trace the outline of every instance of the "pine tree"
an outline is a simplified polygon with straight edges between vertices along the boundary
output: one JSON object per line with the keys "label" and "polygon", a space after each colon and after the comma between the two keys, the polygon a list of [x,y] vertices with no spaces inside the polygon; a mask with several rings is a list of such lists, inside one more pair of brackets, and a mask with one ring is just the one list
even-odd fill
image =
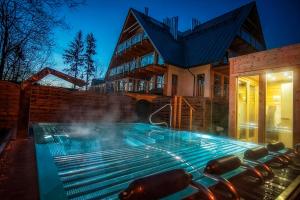
{"label": "pine tree", "polygon": [[[69,48],[65,50],[63,55],[64,63],[69,65],[69,68],[63,70],[65,71],[70,75],[75,77],[76,78],[78,77],[80,72],[81,72],[84,61],[84,57],[83,53],[84,49],[84,43],[82,39],[82,31],[79,31],[76,36],[74,40],[70,43]],[[75,84],[74,87],[75,89]]]}
{"label": "pine tree", "polygon": [[91,33],[87,35],[86,39],[86,43],[85,58],[85,66],[86,84],[86,91],[90,80],[90,77],[94,75],[96,69],[95,68],[95,63],[93,59],[93,57],[96,53],[96,41],[93,34]]}

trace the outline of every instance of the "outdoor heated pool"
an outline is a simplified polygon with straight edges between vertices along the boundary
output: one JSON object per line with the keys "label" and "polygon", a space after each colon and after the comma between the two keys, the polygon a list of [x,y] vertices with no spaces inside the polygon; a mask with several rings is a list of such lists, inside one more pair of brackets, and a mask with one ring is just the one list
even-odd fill
{"label": "outdoor heated pool", "polygon": [[42,123],[33,125],[33,131],[35,136],[37,164],[38,168],[40,196],[41,199],[117,199],[119,192],[127,187],[129,183],[138,178],[148,175],[173,169],[182,168],[193,175],[195,181],[210,185],[209,181],[205,180],[201,173],[207,162],[212,159],[224,156],[229,154],[242,155],[245,150],[258,146],[255,144],[242,142],[222,137],[218,137],[197,132],[177,131],[141,123],[126,123],[109,124],[105,123],[71,124],[51,124]]}

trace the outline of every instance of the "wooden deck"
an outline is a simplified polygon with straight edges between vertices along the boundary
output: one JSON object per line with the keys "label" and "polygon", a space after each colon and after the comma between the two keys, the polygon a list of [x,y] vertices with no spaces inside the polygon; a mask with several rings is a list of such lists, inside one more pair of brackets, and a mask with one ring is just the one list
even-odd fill
{"label": "wooden deck", "polygon": [[0,194],[1,200],[21,199],[26,200],[30,200],[39,199],[37,176],[33,139],[31,138],[28,139],[19,139],[12,141],[8,144],[0,158]]}

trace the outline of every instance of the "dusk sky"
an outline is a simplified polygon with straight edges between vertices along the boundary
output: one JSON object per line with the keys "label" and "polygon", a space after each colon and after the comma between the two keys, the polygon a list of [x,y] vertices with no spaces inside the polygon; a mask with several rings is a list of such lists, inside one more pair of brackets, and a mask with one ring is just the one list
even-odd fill
{"label": "dusk sky", "polygon": [[[161,21],[166,17],[179,16],[179,30],[183,31],[190,28],[192,18],[197,18],[202,22],[204,22],[245,4],[252,1],[248,0],[186,0],[95,0],[86,0],[86,4],[75,9],[71,10],[67,10],[62,13],[65,17],[67,22],[71,28],[70,30],[56,29],[55,34],[56,46],[54,50],[53,57],[55,65],[54,68],[61,70],[64,68],[62,57],[63,52],[78,31],[82,30],[85,35],[90,32],[94,33],[97,43],[97,54],[95,58],[98,64],[102,66],[105,72],[108,65],[120,33],[123,24],[130,7],[137,9],[143,12],[145,7],[149,7],[149,15]],[[296,43],[300,43],[300,0],[256,0],[257,5],[267,46],[269,48],[274,48]]]}

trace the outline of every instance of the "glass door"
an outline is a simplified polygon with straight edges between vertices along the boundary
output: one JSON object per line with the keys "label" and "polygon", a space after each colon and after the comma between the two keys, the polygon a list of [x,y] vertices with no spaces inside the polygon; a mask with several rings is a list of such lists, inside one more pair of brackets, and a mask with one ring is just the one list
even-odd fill
{"label": "glass door", "polygon": [[293,136],[292,132],[293,128],[293,71],[287,71],[285,72],[269,73],[266,75],[267,80],[266,91],[266,127],[265,142],[267,143],[276,141],[280,141],[284,143],[288,147],[293,147]]}
{"label": "glass door", "polygon": [[255,76],[246,76],[238,78],[237,97],[237,136],[239,140],[251,142],[258,142],[258,120],[259,98],[259,75]]}

